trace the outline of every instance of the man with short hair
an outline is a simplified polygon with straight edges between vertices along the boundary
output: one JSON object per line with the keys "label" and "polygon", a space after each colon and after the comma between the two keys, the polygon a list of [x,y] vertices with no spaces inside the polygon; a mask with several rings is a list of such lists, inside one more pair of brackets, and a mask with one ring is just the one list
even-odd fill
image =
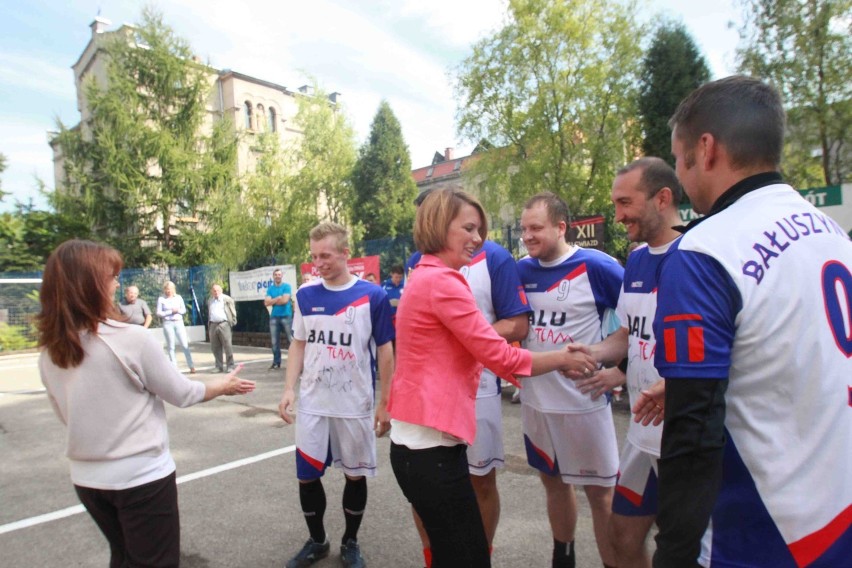
{"label": "man with short hair", "polygon": [[[525,382],[521,394],[523,428],[529,464],[538,470],[546,493],[548,515],[554,542],[552,566],[558,568],[575,567],[574,542],[577,519],[576,497],[572,485],[582,485],[590,503],[595,537],[604,566],[616,566],[615,555],[607,533],[618,464],[618,449],[611,409],[606,398],[594,399],[555,371]],[[525,345],[528,350],[540,352],[559,350],[572,343],[594,343],[602,339],[606,310],[615,310],[623,276],[623,269],[614,259],[599,251],[569,244],[565,239],[569,224],[568,206],[561,198],[550,192],[538,194],[526,202],[521,217],[522,238],[530,256],[518,262],[518,271],[531,307],[530,329]]]}
{"label": "man with short hair", "polygon": [[[330,463],[343,470],[345,477],[342,505],[345,519],[345,531],[341,540],[341,559],[344,566],[360,568],[365,564],[356,538],[367,503],[367,478],[376,475],[376,435],[384,435],[390,427],[387,405],[394,362],[392,343],[394,332],[386,293],[379,287],[350,274],[347,263],[350,254],[347,229],[337,224],[325,222],[310,231],[311,258],[321,278],[320,283],[301,287],[297,293],[297,308],[294,320],[294,340],[289,353],[284,392],[278,409],[282,419],[289,424],[294,422],[295,384],[300,379],[298,418],[296,429],[296,459],[300,501],[311,536],[302,548],[287,564],[288,568],[308,566],[328,555],[330,547],[323,522],[326,499],[321,479]],[[375,405],[376,361],[380,378],[381,398]]]}
{"label": "man with short hair", "polygon": [[[590,394],[594,400],[626,381],[631,406],[640,403],[644,393],[662,380],[654,366],[654,353],[658,345],[652,327],[657,305],[657,272],[664,255],[681,234],[673,228],[681,223],[678,208],[682,195],[682,190],[673,169],[660,158],[646,157],[634,161],[618,171],[612,186],[611,198],[615,207],[615,219],[626,227],[628,239],[634,244],[647,243],[636,248],[628,257],[617,309],[620,328],[600,343],[591,346],[592,354],[609,367],[590,377],[574,377],[581,392]],[[660,452],[661,424],[644,425],[631,419],[621,455],[609,529],[619,568],[650,568],[651,564],[645,543],[656,517],[657,503],[657,464]]]}
{"label": "man with short hair", "polygon": [[779,174],[785,128],[784,108],[776,89],[754,78],[735,76],[704,84],[682,101],[670,122],[677,175],[697,212],[706,215],[690,224],[662,261],[654,334],[660,338],[654,361],[665,382],[664,408],[665,418],[659,466],[658,532],[654,567],[723,566],[848,566],[852,549],[852,360],[852,243],[839,225],[800,196]]}
{"label": "man with short hair", "polygon": [[216,372],[229,372],[235,368],[232,346],[232,328],[236,325],[237,319],[234,299],[223,293],[221,285],[215,283],[211,288],[211,295],[208,301],[208,333],[212,351],[214,356]]}
{"label": "man with short hair", "polygon": [[281,333],[285,333],[287,340],[287,344],[289,348],[293,338],[292,334],[293,312],[291,298],[292,290],[290,284],[283,281],[283,272],[279,267],[273,270],[273,284],[268,286],[264,304],[271,309],[269,320],[271,343],[273,354],[273,362],[268,369],[280,369],[282,348]]}
{"label": "man with short hair", "polygon": [[146,302],[138,297],[139,293],[138,287],[134,285],[128,285],[125,290],[125,298],[120,301],[119,308],[122,314],[127,317],[126,323],[138,325],[148,328],[152,321],[152,314]]}
{"label": "man with short hair", "polygon": [[390,270],[390,277],[383,282],[381,286],[387,294],[392,310],[392,315],[395,318],[398,307],[404,287],[404,271],[402,266],[398,265],[393,265]]}

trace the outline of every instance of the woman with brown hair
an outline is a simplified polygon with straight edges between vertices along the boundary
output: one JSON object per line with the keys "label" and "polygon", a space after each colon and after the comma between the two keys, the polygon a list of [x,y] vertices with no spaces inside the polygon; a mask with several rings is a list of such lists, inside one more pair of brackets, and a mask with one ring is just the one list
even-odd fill
{"label": "woman with brown hair", "polygon": [[433,568],[456,567],[476,568],[490,566],[489,548],[476,498],[470,481],[466,450],[476,435],[475,402],[480,373],[483,365],[501,377],[518,384],[518,378],[539,375],[555,369],[591,374],[598,366],[586,349],[534,353],[510,346],[483,317],[460,270],[469,263],[487,235],[487,220],[481,204],[468,193],[449,189],[433,191],[418,208],[414,229],[415,244],[423,255],[409,279],[397,313],[397,355],[388,408],[391,418],[391,462],[398,484],[422,520],[430,541]]}
{"label": "woman with brown hair", "polygon": [[169,362],[158,343],[145,328],[124,323],[113,301],[123,260],[118,252],[108,246],[84,240],[71,240],[60,245],[47,259],[40,293],[41,311],[37,318],[41,353],[38,367],[52,406],[68,429],[66,454],[69,459],[71,478],[79,498],[111,545],[110,567],[133,566],[179,566],[180,534],[175,468],[169,449],[164,403],[185,407],[223,395],[245,394],[254,390],[254,382],[240,379],[235,372],[207,384],[187,379]]}

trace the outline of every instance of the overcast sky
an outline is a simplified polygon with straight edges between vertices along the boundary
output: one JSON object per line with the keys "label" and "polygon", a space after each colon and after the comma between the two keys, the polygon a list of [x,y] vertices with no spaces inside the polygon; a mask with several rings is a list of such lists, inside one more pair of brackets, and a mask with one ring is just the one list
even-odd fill
{"label": "overcast sky", "polygon": [[[455,107],[448,75],[469,52],[470,44],[500,26],[506,12],[503,0],[242,0],[171,0],[156,4],[168,24],[189,41],[194,51],[215,67],[230,69],[296,89],[312,74],[326,91],[340,91],[348,114],[362,144],[381,99],[387,99],[401,123],[414,167],[429,165],[433,153],[454,146],[457,156],[468,153],[472,144],[457,138],[454,121]],[[79,122],[71,68],[90,39],[89,25],[99,12],[113,23],[110,29],[138,20],[144,2],[125,0],[0,0],[0,143],[0,152],[7,157],[7,169],[2,175],[2,189],[13,194],[0,204],[0,211],[12,209],[15,199],[43,204],[37,193],[36,175],[53,188],[52,154],[47,143],[47,132],[54,129],[57,117],[69,126]],[[738,35],[727,23],[740,21],[732,0],[717,0],[711,3],[670,0],[649,0],[643,13],[646,18],[665,16],[684,23],[708,61],[714,79],[732,73]]]}

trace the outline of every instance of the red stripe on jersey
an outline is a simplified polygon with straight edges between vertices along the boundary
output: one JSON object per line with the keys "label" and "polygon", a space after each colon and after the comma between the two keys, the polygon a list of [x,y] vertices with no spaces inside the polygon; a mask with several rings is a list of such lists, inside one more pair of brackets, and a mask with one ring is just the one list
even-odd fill
{"label": "red stripe on jersey", "polygon": [[571,280],[587,272],[586,264],[582,263],[581,265],[576,268],[571,272],[562,278],[556,281],[552,286],[547,289],[547,291],[551,291],[559,287],[560,282],[564,280]]}
{"label": "red stripe on jersey", "polygon": [[359,298],[348,305],[343,307],[342,309],[338,311],[335,315],[340,315],[346,312],[349,307],[358,307],[365,304],[369,304],[369,297],[366,295]]}
{"label": "red stripe on jersey", "polygon": [[486,257],[486,251],[482,251],[474,257],[472,259],[469,263],[468,266],[472,266],[480,262],[485,261]]}
{"label": "red stripe on jersey", "polygon": [[666,362],[673,363],[677,362],[676,335],[676,330],[672,328],[668,329],[664,329],[664,342]]}
{"label": "red stripe on jersey", "polygon": [[688,356],[690,362],[700,362],[704,361],[705,349],[703,327],[688,327]]}
{"label": "red stripe on jersey", "polygon": [[524,289],[522,285],[518,286],[518,293],[521,303],[526,306],[529,305],[527,296],[526,295]]}
{"label": "red stripe on jersey", "polygon": [[304,453],[301,449],[297,449],[298,452],[302,459],[313,467],[318,471],[322,471],[324,466],[324,462],[318,460]]}
{"label": "red stripe on jersey", "polygon": [[852,505],[850,505],[836,517],[825,526],[817,531],[787,546],[799,567],[807,566],[816,560],[837,541],[840,536],[852,525]]}
{"label": "red stripe on jersey", "polygon": [[642,504],[642,495],[635,492],[621,485],[616,485],[615,490],[632,504],[636,507],[640,507]]}
{"label": "red stripe on jersey", "polygon": [[663,321],[666,322],[681,321],[685,321],[702,320],[701,315],[697,314],[674,314],[676,315],[666,316]]}

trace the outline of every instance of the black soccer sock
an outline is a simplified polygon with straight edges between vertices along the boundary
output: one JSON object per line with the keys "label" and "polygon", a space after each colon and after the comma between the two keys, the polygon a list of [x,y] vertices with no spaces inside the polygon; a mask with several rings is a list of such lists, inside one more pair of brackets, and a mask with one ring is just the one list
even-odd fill
{"label": "black soccer sock", "polygon": [[326,507],[326,497],[321,480],[317,479],[318,480],[307,483],[299,483],[299,495],[301,505],[309,531],[311,537],[315,542],[322,543],[326,541],[326,534],[324,529],[323,520]]}
{"label": "black soccer sock", "polygon": [[567,543],[559,541],[554,539],[554,544],[552,564],[552,568],[575,568],[574,541]]}
{"label": "black soccer sock", "polygon": [[346,481],[342,501],[345,519],[345,531],[341,541],[343,545],[350,539],[357,541],[357,533],[363,518],[367,500],[367,481],[365,477],[355,480],[346,477]]}

